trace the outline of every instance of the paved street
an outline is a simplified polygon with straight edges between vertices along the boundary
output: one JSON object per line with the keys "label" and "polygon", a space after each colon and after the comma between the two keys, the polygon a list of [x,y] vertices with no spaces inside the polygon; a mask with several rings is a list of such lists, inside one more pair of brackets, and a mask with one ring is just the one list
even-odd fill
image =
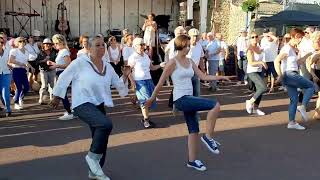
{"label": "paved street", "polygon": [[[203,88],[202,95],[209,98],[216,98],[220,101],[222,112],[217,122],[215,138],[222,144],[220,155],[211,154],[204,145],[200,144],[199,157],[209,169],[203,173],[186,167],[187,155],[187,130],[182,115],[174,117],[166,104],[171,90],[167,88],[162,89],[157,109],[151,113],[152,120],[157,124],[159,128],[144,130],[139,122],[141,115],[139,110],[132,106],[128,98],[121,98],[115,94],[114,99],[115,107],[108,110],[114,126],[110,140],[106,165],[103,169],[112,180],[267,180],[319,180],[320,176],[318,156],[320,149],[320,122],[313,120],[307,123],[308,130],[302,131],[286,130],[288,101],[287,95],[283,92],[279,92],[265,96],[261,104],[262,108],[268,115],[261,117],[246,114],[244,101],[249,97],[245,86],[232,85],[222,86],[218,92],[212,93]],[[36,103],[38,97],[34,92],[25,99],[26,109],[14,113],[14,117],[0,119],[0,180],[87,180],[87,169],[84,159],[90,144],[90,133],[87,125],[77,119],[70,121],[60,121],[56,119],[63,113],[62,106],[57,110],[51,110],[48,105],[40,106]],[[206,112],[201,112],[201,132],[205,131],[205,120]],[[315,102],[314,98],[309,109],[313,109]],[[297,119],[301,121],[301,116],[297,113]]]}

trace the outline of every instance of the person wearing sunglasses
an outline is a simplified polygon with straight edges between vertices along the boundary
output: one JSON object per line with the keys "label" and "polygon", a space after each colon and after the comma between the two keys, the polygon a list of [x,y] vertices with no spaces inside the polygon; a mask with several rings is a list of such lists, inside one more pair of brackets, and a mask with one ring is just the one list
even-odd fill
{"label": "person wearing sunglasses", "polygon": [[178,54],[167,63],[157,85],[149,99],[147,100],[145,105],[149,107],[153,104],[165,81],[170,75],[173,82],[173,101],[177,109],[183,111],[189,133],[188,138],[188,158],[186,166],[201,171],[205,171],[206,169],[205,165],[199,160],[198,161],[197,153],[199,142],[199,132],[198,111],[204,111],[208,110],[206,125],[206,133],[201,138],[202,141],[211,153],[215,154],[219,154],[219,143],[213,139],[216,120],[220,111],[220,104],[215,100],[193,96],[193,90],[192,79],[195,73],[200,79],[208,81],[219,80],[226,80],[230,81],[229,77],[223,76],[219,76],[205,75],[192,60],[187,57],[190,49],[190,37],[186,35],[180,35],[174,39],[175,50]]}
{"label": "person wearing sunglasses", "polygon": [[[313,44],[311,38],[312,33],[312,29],[309,27],[307,27],[304,32],[304,36],[298,46],[299,54],[300,57],[302,57],[311,52],[311,53],[314,52],[314,49],[312,45]],[[300,73],[302,76],[308,79],[312,79],[312,78],[311,74],[307,71],[305,63],[299,65]]]}
{"label": "person wearing sunglasses", "polygon": [[[131,82],[132,85],[135,90],[137,98],[140,104],[141,112],[143,116],[143,118],[141,122],[144,128],[151,128],[155,126],[155,125],[149,118],[149,108],[144,105],[147,99],[149,99],[154,89],[154,86],[153,81],[151,77],[150,70],[156,70],[162,67],[164,67],[165,63],[161,63],[160,65],[153,65],[149,57],[145,52],[145,46],[144,42],[142,38],[135,38],[133,41],[133,46],[135,50],[135,52],[129,57],[128,61],[128,65],[132,70],[132,75],[134,76],[129,78],[135,80]],[[155,108],[155,103],[154,103],[151,108]]]}
{"label": "person wearing sunglasses", "polygon": [[0,34],[0,85],[1,99],[4,104],[6,108],[6,117],[7,117],[11,116],[10,97],[10,91],[11,75],[11,71],[9,68],[8,63],[7,65],[9,58],[9,49],[5,47],[5,41],[3,35]]}
{"label": "person wearing sunglasses", "polygon": [[[291,38],[288,44],[284,45],[281,50],[274,63],[278,76],[276,83],[282,82],[283,85],[286,86],[288,94],[290,98],[289,111],[288,109],[289,115],[289,122],[287,126],[288,129],[305,130],[305,127],[296,122],[295,118],[297,109],[301,114],[302,118],[305,122],[309,120],[306,110],[310,100],[313,95],[314,91],[314,87],[313,82],[305,78],[299,74],[299,65],[304,64],[306,60],[312,53],[309,53],[304,56],[299,58],[297,54],[297,47],[301,41],[305,33],[300,29],[294,28],[290,30],[290,34]],[[302,102],[300,106],[297,105],[299,100],[298,93],[299,95],[298,89],[304,90],[304,94]]]}
{"label": "person wearing sunglasses", "polygon": [[250,35],[250,44],[248,48],[247,55],[248,64],[247,67],[247,74],[248,78],[252,81],[255,87],[255,92],[253,96],[250,100],[246,100],[246,109],[249,114],[265,115],[265,113],[261,110],[259,108],[260,103],[263,95],[267,90],[266,84],[263,77],[262,69],[268,69],[268,67],[266,63],[262,61],[263,59],[263,53],[262,49],[258,46],[259,40],[259,36],[254,32],[253,31]]}
{"label": "person wearing sunglasses", "polygon": [[23,100],[25,96],[28,92],[30,87],[29,84],[27,74],[27,70],[30,69],[33,73],[34,69],[28,62],[29,58],[29,54],[27,50],[25,48],[26,43],[26,39],[23,37],[19,37],[14,40],[14,43],[17,48],[11,49],[10,52],[8,64],[12,67],[12,76],[15,83],[17,89],[16,90],[14,98],[14,109],[19,110],[23,109]]}

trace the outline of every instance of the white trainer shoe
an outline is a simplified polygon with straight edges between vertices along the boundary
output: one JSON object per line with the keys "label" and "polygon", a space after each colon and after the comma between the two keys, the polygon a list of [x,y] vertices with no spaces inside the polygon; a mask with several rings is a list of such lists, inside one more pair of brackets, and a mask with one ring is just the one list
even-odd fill
{"label": "white trainer shoe", "polygon": [[293,124],[288,123],[287,128],[290,129],[303,130],[307,129],[306,128],[297,123]]}
{"label": "white trainer shoe", "polygon": [[264,113],[263,111],[259,109],[255,109],[254,111],[253,109],[253,113],[259,115],[260,116],[264,116],[265,115],[265,111]]}
{"label": "white trainer shoe", "polygon": [[250,114],[254,113],[253,112],[253,107],[249,100],[246,100],[246,111]]}
{"label": "white trainer shoe", "polygon": [[309,120],[308,115],[304,106],[297,106],[297,109],[301,114],[303,121],[307,122]]}
{"label": "white trainer shoe", "polygon": [[15,103],[14,106],[15,111],[16,110],[20,110],[24,108],[19,105],[20,104]]}
{"label": "white trainer shoe", "polygon": [[20,98],[19,103],[20,107],[23,107],[24,103],[25,102],[21,99]]}
{"label": "white trainer shoe", "polygon": [[88,174],[88,178],[91,180],[110,180],[110,178],[105,175],[103,176],[98,176],[94,174],[89,170]]}
{"label": "white trainer shoe", "polygon": [[58,118],[60,120],[71,120],[75,118],[73,114],[72,113],[70,114],[67,112],[65,112],[64,115]]}
{"label": "white trainer shoe", "polygon": [[99,163],[99,160],[96,160],[91,158],[87,155],[86,154],[85,159],[87,163],[89,168],[93,175],[98,176],[103,176],[105,175]]}

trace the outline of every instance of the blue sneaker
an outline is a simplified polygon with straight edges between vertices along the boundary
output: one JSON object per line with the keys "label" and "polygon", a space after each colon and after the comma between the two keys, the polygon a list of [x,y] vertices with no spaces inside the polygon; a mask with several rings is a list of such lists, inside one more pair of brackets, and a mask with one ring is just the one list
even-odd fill
{"label": "blue sneaker", "polygon": [[213,139],[209,139],[205,136],[207,135],[203,135],[201,138],[202,142],[206,145],[209,150],[210,151],[215,154],[219,154],[220,153],[219,149],[220,143],[219,143]]}
{"label": "blue sneaker", "polygon": [[193,168],[200,171],[205,171],[206,169],[206,168],[200,160],[196,160],[191,162],[190,161],[187,163],[187,167]]}

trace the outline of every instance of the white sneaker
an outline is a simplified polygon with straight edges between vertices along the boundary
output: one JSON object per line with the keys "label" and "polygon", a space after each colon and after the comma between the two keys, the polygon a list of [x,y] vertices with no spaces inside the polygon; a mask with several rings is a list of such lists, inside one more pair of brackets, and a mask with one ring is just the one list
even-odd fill
{"label": "white sneaker", "polygon": [[259,115],[260,116],[264,116],[265,114],[265,112],[264,112],[259,109],[255,109],[254,111],[253,109],[253,113]]}
{"label": "white sneaker", "polygon": [[94,174],[89,170],[88,174],[88,178],[92,180],[110,180],[110,178],[105,175],[103,176],[98,176]]}
{"label": "white sneaker", "polygon": [[297,123],[293,124],[288,123],[287,128],[290,129],[303,130],[307,129],[306,128]]}
{"label": "white sneaker", "polygon": [[253,107],[249,100],[246,100],[246,111],[250,114],[254,113],[253,112]]}
{"label": "white sneaker", "polygon": [[303,121],[307,122],[309,120],[308,115],[304,106],[298,106],[297,109],[301,114]]}
{"label": "white sneaker", "polygon": [[91,158],[87,155],[86,154],[85,159],[86,161],[89,167],[89,168],[93,175],[98,176],[105,176],[104,172],[103,172],[101,167],[99,163],[99,160],[96,160]]}
{"label": "white sneaker", "polygon": [[248,81],[244,81],[244,85],[248,85]]}
{"label": "white sneaker", "polygon": [[14,106],[15,111],[16,110],[20,110],[24,108],[19,105],[20,104],[15,103]]}
{"label": "white sneaker", "polygon": [[64,115],[58,118],[60,120],[70,120],[74,119],[74,118],[73,114],[70,114],[66,112],[65,111]]}
{"label": "white sneaker", "polygon": [[20,107],[23,107],[24,103],[22,99],[20,99],[19,102]]}

